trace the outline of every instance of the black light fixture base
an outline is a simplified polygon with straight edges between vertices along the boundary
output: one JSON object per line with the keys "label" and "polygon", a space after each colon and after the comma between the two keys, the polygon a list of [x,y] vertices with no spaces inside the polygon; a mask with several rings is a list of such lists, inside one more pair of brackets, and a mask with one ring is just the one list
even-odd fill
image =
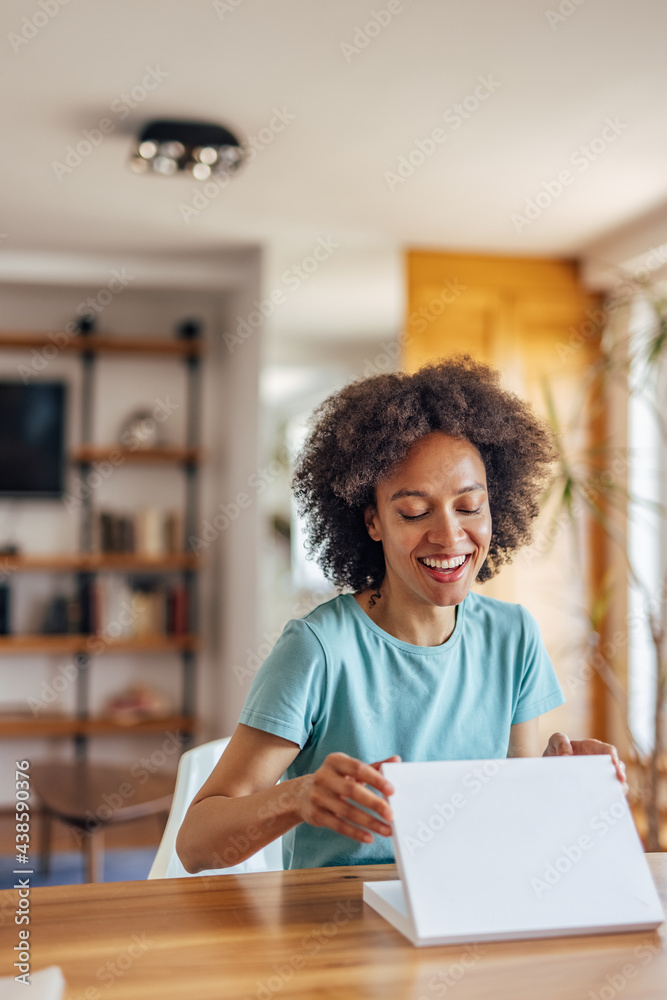
{"label": "black light fixture base", "polygon": [[145,173],[152,172],[168,176],[185,171],[190,172],[196,179],[203,180],[212,175],[230,174],[236,171],[245,158],[245,153],[239,141],[232,132],[220,125],[204,122],[165,119],[153,121],[145,125],[139,136],[130,164],[134,172]]}

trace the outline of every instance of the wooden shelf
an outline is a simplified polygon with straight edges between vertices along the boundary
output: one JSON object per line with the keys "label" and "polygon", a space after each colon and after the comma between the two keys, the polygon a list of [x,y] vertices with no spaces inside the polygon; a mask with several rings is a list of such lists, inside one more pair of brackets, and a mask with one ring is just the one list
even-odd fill
{"label": "wooden shelf", "polygon": [[[0,330],[0,349],[23,352],[28,360],[30,349],[43,349],[45,358],[67,355],[81,366],[81,397],[92,404],[83,408],[80,441],[86,442],[73,449],[69,458],[85,479],[94,463],[132,466],[139,474],[139,467],[173,467],[189,481],[184,502],[179,505],[187,525],[196,517],[198,467],[204,457],[196,411],[191,407],[200,395],[202,371],[198,360],[208,348],[202,338],[187,339],[172,335],[119,335],[72,333],[73,323],[66,331]],[[198,723],[190,713],[195,702],[194,654],[201,644],[195,634],[155,635],[127,638],[106,638],[103,629],[97,634],[28,634],[0,635],[0,670],[20,669],[16,657],[25,654],[68,657],[78,653],[93,658],[101,653],[118,654],[151,653],[164,655],[166,670],[173,666],[171,653],[181,660],[183,690],[179,715],[127,724],[110,718],[84,718],[41,714],[37,718],[9,708],[4,717],[0,708],[0,738],[37,737],[77,737],[84,750],[88,736],[163,732],[167,729],[179,730],[190,738]],[[176,362],[186,378],[186,407],[193,436],[185,439],[196,447],[128,447],[113,443],[93,444],[92,417],[95,394],[94,374],[97,366],[105,363],[104,355],[135,362],[142,354],[149,363],[161,358],[164,364]],[[171,552],[153,556],[138,552],[81,552],[37,554],[0,554],[0,570],[6,575],[23,571],[91,573],[107,571],[156,574],[190,570],[183,578],[189,608],[196,605],[197,570],[201,567],[201,557],[189,551]],[[84,715],[89,697],[84,670],[76,678],[76,704]],[[89,536],[83,528],[88,528],[93,505],[89,496],[84,500],[80,542],[85,549]]]}
{"label": "wooden shelf", "polygon": [[177,715],[159,718],[144,719],[133,723],[122,723],[111,718],[97,717],[85,719],[77,719],[69,716],[55,715],[37,717],[7,714],[3,716],[0,712],[0,739],[40,737],[70,737],[78,735],[115,735],[123,732],[129,735],[137,735],[160,733],[166,730],[177,730],[191,732],[195,729],[195,719],[190,716]]}
{"label": "wooden shelf", "polygon": [[192,635],[160,635],[113,639],[108,639],[103,636],[67,634],[61,635],[38,635],[0,635],[0,655],[39,653],[54,654],[79,652],[83,653],[148,652],[178,652],[196,650],[199,644],[198,636]]}
{"label": "wooden shelf", "polygon": [[200,339],[184,340],[174,338],[91,334],[87,336],[69,334],[64,332],[50,334],[39,332],[6,332],[0,332],[0,348],[38,348],[48,346],[66,351],[83,352],[95,351],[108,353],[155,354],[182,356],[198,356],[202,354],[204,346]]}
{"label": "wooden shelf", "polygon": [[201,462],[202,454],[199,448],[171,447],[139,448],[130,449],[115,445],[82,445],[71,450],[71,461],[80,464],[105,461],[110,461],[117,465],[128,463],[137,464],[180,463],[191,465]]}
{"label": "wooden shelf", "polygon": [[3,572],[26,571],[99,571],[109,570],[130,572],[137,571],[160,572],[172,570],[197,569],[201,563],[201,559],[197,554],[185,552],[169,553],[158,556],[152,556],[131,552],[103,552],[99,553],[70,553],[47,555],[28,554],[6,555],[0,554],[0,568]]}

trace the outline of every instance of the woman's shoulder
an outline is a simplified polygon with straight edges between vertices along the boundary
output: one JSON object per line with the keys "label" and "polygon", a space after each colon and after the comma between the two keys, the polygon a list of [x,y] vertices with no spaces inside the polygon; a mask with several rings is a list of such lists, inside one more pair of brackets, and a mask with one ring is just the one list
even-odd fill
{"label": "woman's shoulder", "polygon": [[344,621],[348,620],[350,615],[349,600],[354,599],[351,594],[339,594],[317,605],[297,619],[292,619],[304,624],[317,631],[326,631],[339,627]]}
{"label": "woman's shoulder", "polygon": [[345,595],[340,594],[305,611],[300,615],[296,614],[288,619],[283,626],[282,636],[306,636],[313,633],[320,636],[337,627],[341,622],[349,617],[349,610],[346,606]]}
{"label": "woman's shoulder", "polygon": [[492,622],[497,627],[524,629],[532,630],[537,627],[534,617],[522,604],[506,601],[475,592],[471,590],[466,598],[466,619],[478,620],[488,623]]}
{"label": "woman's shoulder", "polygon": [[264,662],[274,671],[279,665],[281,670],[302,672],[306,669],[330,660],[334,651],[340,647],[345,634],[344,630],[350,615],[349,607],[345,607],[344,595],[338,595],[306,611],[299,617],[292,617],[287,620]]}

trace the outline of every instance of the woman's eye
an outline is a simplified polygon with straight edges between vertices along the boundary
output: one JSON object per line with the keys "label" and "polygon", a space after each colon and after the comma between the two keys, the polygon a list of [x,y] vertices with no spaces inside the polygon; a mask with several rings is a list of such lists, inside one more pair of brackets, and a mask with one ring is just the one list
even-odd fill
{"label": "woman's eye", "polygon": [[[404,520],[413,521],[425,517],[428,513],[428,511],[417,515],[407,515],[399,512],[399,516]],[[479,508],[473,509],[460,509],[459,512],[468,515],[475,515],[480,513],[482,509],[482,504]]]}

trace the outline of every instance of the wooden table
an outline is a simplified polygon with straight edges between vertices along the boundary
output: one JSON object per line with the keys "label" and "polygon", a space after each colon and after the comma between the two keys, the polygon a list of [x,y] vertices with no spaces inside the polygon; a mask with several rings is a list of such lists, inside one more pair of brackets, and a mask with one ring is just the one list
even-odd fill
{"label": "wooden table", "polygon": [[[665,999],[667,995],[667,944],[665,923],[655,934],[646,932],[479,945],[415,948],[362,900],[362,881],[397,877],[394,865],[328,868],[269,873],[41,888],[31,891],[30,937],[33,971],[54,963],[61,966],[68,984],[67,1000],[246,1000],[301,1000],[305,998],[427,1000],[445,996],[461,1000],[560,1000]],[[12,973],[9,954],[19,935],[12,919],[18,893],[10,890],[0,893],[1,975]],[[667,854],[647,856],[663,902],[667,910]]]}

